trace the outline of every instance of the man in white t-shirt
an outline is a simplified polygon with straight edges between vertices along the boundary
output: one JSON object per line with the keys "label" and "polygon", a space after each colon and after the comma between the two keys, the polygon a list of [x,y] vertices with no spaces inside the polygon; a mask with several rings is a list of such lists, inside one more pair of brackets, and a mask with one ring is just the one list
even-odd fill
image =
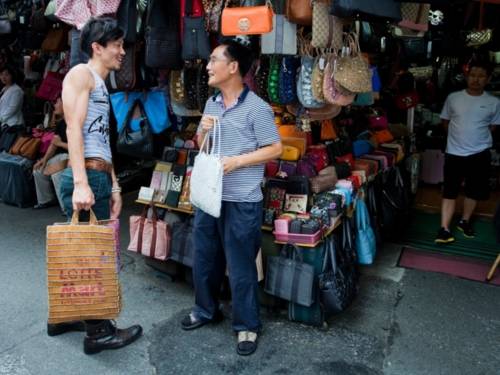
{"label": "man in white t-shirt", "polygon": [[475,234],[470,223],[470,219],[479,200],[487,200],[489,196],[489,175],[491,159],[490,150],[492,146],[492,131],[495,125],[500,125],[500,100],[484,91],[491,77],[491,67],[485,63],[472,62],[466,77],[467,89],[450,94],[445,102],[441,115],[444,125],[448,132],[445,158],[441,226],[435,241],[437,243],[449,243],[455,240],[450,231],[450,223],[455,211],[455,204],[462,182],[464,182],[465,197],[462,217],[456,227],[463,232],[465,237],[473,238]]}

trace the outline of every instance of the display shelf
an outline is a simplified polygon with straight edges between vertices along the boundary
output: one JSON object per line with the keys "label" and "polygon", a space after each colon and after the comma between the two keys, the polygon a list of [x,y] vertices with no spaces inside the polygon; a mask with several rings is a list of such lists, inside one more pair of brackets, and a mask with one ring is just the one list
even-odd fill
{"label": "display shelf", "polygon": [[[168,210],[180,212],[190,214],[194,214],[194,211],[176,207],[172,207],[164,204],[153,202],[154,206],[161,208],[168,209]],[[152,203],[151,202],[143,200],[138,199],[134,202],[141,204],[149,205]]]}
{"label": "display shelf", "polygon": [[[325,237],[329,236],[333,231],[339,227],[342,221],[342,215],[340,215],[335,218],[334,222],[324,233],[321,239],[312,244],[308,244],[294,243],[296,245],[302,247],[314,248],[315,247],[321,243]],[[281,241],[274,241],[274,243],[283,245],[287,244],[287,242]]]}

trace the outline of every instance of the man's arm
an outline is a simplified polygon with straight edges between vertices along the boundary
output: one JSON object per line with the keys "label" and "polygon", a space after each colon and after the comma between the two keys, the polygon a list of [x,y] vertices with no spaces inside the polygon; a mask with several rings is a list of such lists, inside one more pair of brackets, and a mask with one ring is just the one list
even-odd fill
{"label": "man's arm", "polygon": [[234,170],[238,168],[261,164],[265,163],[270,160],[278,158],[282,153],[282,146],[281,142],[277,142],[267,146],[265,146],[254,151],[249,153],[236,156],[228,157],[224,158],[224,173],[229,173]]}
{"label": "man's arm", "polygon": [[63,82],[62,100],[67,127],[66,131],[69,157],[73,174],[74,185],[73,200],[73,210],[89,210],[95,202],[93,194],[89,186],[84,161],[84,155],[83,136],[82,131],[88,108],[88,100],[93,80],[89,71],[83,67],[76,67],[69,72]]}
{"label": "man's arm", "polygon": [[446,133],[448,132],[449,124],[450,120],[442,119],[442,125],[444,129],[446,132]]}

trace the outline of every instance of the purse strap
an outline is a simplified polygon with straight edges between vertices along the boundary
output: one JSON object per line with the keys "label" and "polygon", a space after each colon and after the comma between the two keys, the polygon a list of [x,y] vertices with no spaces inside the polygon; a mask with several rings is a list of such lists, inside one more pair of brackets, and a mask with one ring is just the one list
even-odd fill
{"label": "purse strap", "polygon": [[147,218],[148,209],[151,207],[152,211],[153,233],[151,242],[150,253],[150,257],[155,257],[156,242],[157,234],[157,221],[158,219],[156,207],[152,203],[148,206],[145,206],[141,215],[139,227],[138,237],[137,250],[139,254],[142,254],[142,246],[144,226],[145,222]]}
{"label": "purse strap", "polygon": [[137,98],[138,99],[135,99],[132,105],[129,109],[126,116],[123,127],[123,131],[127,132],[127,133],[131,131],[130,122],[132,118],[136,106],[138,106],[142,118],[140,127],[142,129],[144,125],[149,126],[147,123],[148,119],[147,120],[147,115],[145,111],[144,105],[141,99]]}
{"label": "purse strap", "polygon": [[[214,125],[213,128],[213,140],[211,149],[209,149],[209,145],[207,141],[208,137],[209,138],[208,134],[205,136],[200,147],[200,151],[201,153],[204,149],[206,153],[208,153],[214,155],[220,156],[221,146],[221,135],[220,122],[218,118],[219,117],[213,116]],[[215,144],[217,140],[218,149],[218,153],[215,153]]]}
{"label": "purse strap", "polygon": [[[325,273],[331,270],[334,274],[337,270],[336,252],[335,243],[334,237],[331,235],[329,239],[325,241],[326,247],[326,249],[322,267],[322,273]],[[330,269],[327,267],[330,266]]]}

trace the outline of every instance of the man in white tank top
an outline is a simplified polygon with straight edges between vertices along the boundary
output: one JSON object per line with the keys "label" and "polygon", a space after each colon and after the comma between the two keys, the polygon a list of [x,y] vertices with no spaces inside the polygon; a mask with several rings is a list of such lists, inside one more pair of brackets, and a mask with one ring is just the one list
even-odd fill
{"label": "man in white tank top", "polygon": [[[60,193],[67,215],[71,217],[73,210],[84,211],[93,210],[99,220],[118,218],[122,207],[121,190],[113,169],[109,139],[109,97],[104,81],[111,70],[119,70],[125,53],[123,46],[123,31],[118,26],[116,20],[102,17],[90,19],[83,28],[81,34],[81,47],[90,57],[89,63],[76,65],[68,72],[63,84],[62,98],[66,121],[69,158],[69,167],[62,173]],[[85,329],[87,334],[84,340],[84,352],[89,355],[108,349],[118,349],[131,343],[142,335],[142,326],[135,325],[126,329],[118,329],[110,320],[87,320],[83,326],[81,322],[48,325],[48,335],[53,336],[69,331]]]}

